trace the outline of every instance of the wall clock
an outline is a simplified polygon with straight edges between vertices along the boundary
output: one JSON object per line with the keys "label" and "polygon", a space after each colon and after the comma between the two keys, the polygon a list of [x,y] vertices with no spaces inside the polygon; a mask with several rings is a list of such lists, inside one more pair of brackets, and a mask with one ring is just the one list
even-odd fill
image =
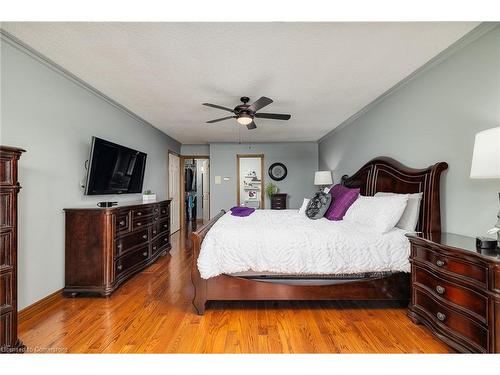
{"label": "wall clock", "polygon": [[279,181],[284,180],[287,175],[287,170],[286,166],[282,163],[273,163],[269,168],[268,173],[272,180]]}

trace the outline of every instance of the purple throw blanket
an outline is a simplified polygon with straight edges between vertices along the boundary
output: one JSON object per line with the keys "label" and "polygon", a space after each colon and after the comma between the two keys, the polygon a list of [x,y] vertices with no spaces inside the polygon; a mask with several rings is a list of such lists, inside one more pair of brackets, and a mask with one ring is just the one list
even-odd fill
{"label": "purple throw blanket", "polygon": [[230,209],[232,217],[233,216],[244,217],[248,216],[254,212],[255,210],[254,208],[246,207],[241,207],[235,206]]}

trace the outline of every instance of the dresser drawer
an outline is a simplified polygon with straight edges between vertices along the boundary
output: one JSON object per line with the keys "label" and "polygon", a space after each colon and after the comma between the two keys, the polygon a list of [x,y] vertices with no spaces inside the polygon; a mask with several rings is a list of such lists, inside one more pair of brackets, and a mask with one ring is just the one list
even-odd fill
{"label": "dresser drawer", "polygon": [[169,239],[170,235],[168,234],[164,234],[160,236],[159,235],[158,239],[153,242],[152,247],[152,256],[154,256],[159,252],[163,251],[165,248],[169,243]]}
{"label": "dresser drawer", "polygon": [[130,216],[128,212],[124,212],[122,213],[118,213],[116,216],[116,221],[115,226],[116,230],[116,234],[119,234],[128,231],[130,228]]}
{"label": "dresser drawer", "polygon": [[163,216],[169,216],[170,214],[169,207],[170,207],[169,203],[165,203],[160,205],[160,215]]}
{"label": "dresser drawer", "polygon": [[13,304],[13,282],[12,284],[13,278],[13,272],[5,272],[0,274],[0,307],[3,313],[7,309],[11,309]]}
{"label": "dresser drawer", "polygon": [[432,297],[429,293],[414,287],[413,290],[413,307],[422,311],[424,315],[434,323],[445,329],[447,335],[457,336],[470,345],[472,344],[477,350],[482,352],[487,351],[488,345],[488,330],[480,324],[469,318],[455,311],[445,304]]}
{"label": "dresser drawer", "polygon": [[149,235],[148,230],[146,227],[145,229],[129,234],[118,237],[115,241],[116,251],[116,257],[118,257],[129,251],[135,247],[147,243],[149,240]]}
{"label": "dresser drawer", "polygon": [[148,217],[142,217],[133,219],[133,229],[136,229],[146,227],[149,225],[153,224],[154,218],[151,216]]}
{"label": "dresser drawer", "polygon": [[125,255],[119,259],[115,261],[115,273],[117,280],[121,276],[126,274],[128,270],[133,270],[137,266],[142,265],[149,257],[149,252],[148,245],[147,245]]}
{"label": "dresser drawer", "polygon": [[5,268],[11,268],[14,263],[13,253],[12,232],[8,231],[0,234],[0,269]]}
{"label": "dresser drawer", "polygon": [[133,219],[137,218],[141,218],[147,216],[152,215],[153,213],[154,208],[150,206],[147,207],[141,208],[140,208],[132,210],[132,217]]}
{"label": "dresser drawer", "polygon": [[449,256],[440,254],[429,249],[419,246],[413,246],[413,259],[417,261],[423,262],[431,266],[434,270],[457,277],[465,281],[470,280],[470,281],[486,285],[487,281],[487,267],[481,263],[474,263]]}
{"label": "dresser drawer", "polygon": [[465,312],[470,314],[483,323],[487,323],[488,298],[470,289],[449,281],[443,279],[437,276],[432,273],[417,266],[415,266],[412,272],[413,282],[424,288],[426,288],[435,296],[433,297],[441,298],[465,309]]}
{"label": "dresser drawer", "polygon": [[170,220],[168,219],[164,220],[163,220],[158,223],[158,234],[160,234],[164,233],[169,232],[170,224]]}

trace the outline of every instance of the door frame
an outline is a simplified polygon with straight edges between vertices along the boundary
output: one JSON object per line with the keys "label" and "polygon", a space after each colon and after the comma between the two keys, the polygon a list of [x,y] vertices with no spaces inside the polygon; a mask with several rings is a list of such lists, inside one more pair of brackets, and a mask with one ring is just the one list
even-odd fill
{"label": "door frame", "polygon": [[[185,160],[192,159],[206,159],[210,161],[210,155],[179,155],[180,165],[180,171],[183,173],[180,173],[180,190],[179,188],[181,198],[180,207],[180,212],[181,228],[184,228],[185,224],[185,202],[184,198],[185,194],[184,182],[185,184],[184,170]],[[209,163],[209,182],[210,180],[211,166]],[[211,204],[209,204],[209,218],[210,216]]]}
{"label": "door frame", "polygon": [[265,177],[264,168],[264,160],[265,154],[237,154],[236,162],[237,178],[236,184],[237,188],[237,206],[241,205],[240,204],[240,158],[261,158],[261,206],[260,204],[261,210],[265,208],[264,181],[264,175]]}
{"label": "door frame", "polygon": [[[169,178],[169,172],[168,170],[170,165],[169,160],[170,159],[170,155],[174,155],[180,158],[181,157],[179,153],[176,152],[169,149],[168,151],[167,158],[167,178]],[[168,181],[167,186],[167,199],[171,199],[170,190],[170,181]],[[182,173],[180,173],[180,168],[179,170],[179,181],[182,176]],[[180,216],[181,209],[179,209],[179,214]],[[179,202],[180,200],[180,191],[179,193]],[[173,219],[170,219],[170,223],[171,221]],[[179,215],[179,219],[180,221],[180,217]]]}

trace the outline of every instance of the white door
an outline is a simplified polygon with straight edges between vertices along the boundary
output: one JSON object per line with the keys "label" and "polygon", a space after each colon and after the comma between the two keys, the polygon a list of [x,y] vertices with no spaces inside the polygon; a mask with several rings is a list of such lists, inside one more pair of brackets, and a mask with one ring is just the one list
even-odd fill
{"label": "white door", "polygon": [[201,162],[202,174],[202,202],[203,218],[204,222],[209,221],[210,217],[210,211],[209,207],[210,201],[210,188],[209,165],[209,160],[205,159]]}
{"label": "white door", "polygon": [[171,228],[170,230],[172,234],[180,229],[180,171],[179,167],[180,163],[180,159],[179,156],[169,153],[169,191],[170,199],[172,199],[170,207],[171,207],[170,218],[171,216]]}

